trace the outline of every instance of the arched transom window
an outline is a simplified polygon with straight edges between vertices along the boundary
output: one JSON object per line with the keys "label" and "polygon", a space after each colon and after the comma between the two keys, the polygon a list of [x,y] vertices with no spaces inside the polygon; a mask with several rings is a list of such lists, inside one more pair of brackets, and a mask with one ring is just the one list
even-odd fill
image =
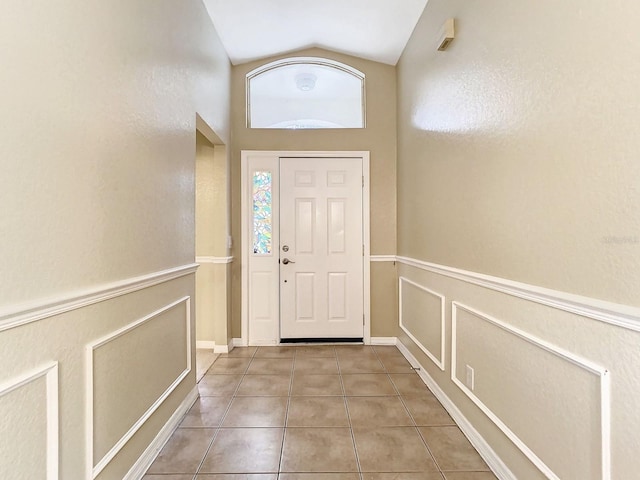
{"label": "arched transom window", "polygon": [[308,129],[337,128],[365,128],[364,82],[365,78],[363,73],[347,65],[327,59],[300,57],[281,60],[260,67],[247,74],[247,126],[251,128]]}

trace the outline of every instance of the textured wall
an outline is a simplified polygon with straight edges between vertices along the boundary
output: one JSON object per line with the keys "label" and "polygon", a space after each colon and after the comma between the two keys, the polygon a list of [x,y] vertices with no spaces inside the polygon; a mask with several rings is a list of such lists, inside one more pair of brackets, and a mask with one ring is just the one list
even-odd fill
{"label": "textured wall", "polygon": [[[193,318],[194,276],[188,266],[195,258],[194,219],[195,128],[197,111],[223,141],[229,141],[229,62],[201,1],[142,0],[30,2],[7,0],[0,6],[0,106],[0,250],[3,256],[0,283],[0,408],[3,418],[12,418],[25,429],[3,428],[0,438],[0,478],[15,478],[16,469],[33,478],[44,478],[42,460],[48,458],[61,479],[86,479],[91,445],[95,444],[94,465],[131,428],[131,418],[138,420],[165,389],[171,393],[96,478],[121,480],[192,389],[196,378],[192,371],[181,382],[179,372],[188,372],[187,356],[158,355],[159,347],[186,353],[189,329],[194,339]],[[157,279],[137,284],[137,276],[157,273],[180,266],[188,275],[170,281]],[[107,346],[95,348],[95,369],[88,368],[88,346],[109,336]],[[58,376],[53,368],[21,387],[20,379],[58,362]],[[168,316],[153,314],[182,298],[181,308]],[[112,334],[149,316],[149,321],[117,338]],[[119,361],[117,369],[99,362],[106,352]],[[110,394],[130,399],[124,413],[122,404],[109,402]],[[87,434],[87,412],[93,412],[96,430]],[[53,317],[47,309],[54,305],[64,311]],[[62,445],[58,453],[52,446],[57,438]],[[21,319],[32,322],[21,326],[11,323]],[[98,301],[89,306],[81,304],[89,298]],[[139,287],[120,290],[113,285]],[[93,404],[85,395],[95,393]],[[55,407],[59,397],[59,423]]]}
{"label": "textured wall", "polygon": [[[640,418],[633,403],[640,397],[637,346],[640,317],[640,175],[638,121],[640,110],[640,46],[636,35],[640,6],[628,1],[602,3],[595,1],[534,2],[430,0],[398,65],[398,253],[403,256],[491,276],[502,286],[517,280],[533,301],[519,299],[507,289],[479,287],[471,277],[451,275],[450,271],[400,265],[399,274],[444,297],[446,310],[443,330],[440,315],[420,310],[420,303],[408,296],[400,299],[419,342],[435,350],[432,331],[446,342],[443,371],[406,334],[400,340],[412,351],[435,381],[519,479],[549,478],[470,400],[479,399],[559,478],[634,478],[640,466],[636,455]],[[446,52],[436,52],[437,33],[447,18],[456,18],[456,38]],[[587,309],[603,307],[617,313],[593,317],[570,314],[572,298]],[[464,385],[467,365],[475,369],[475,391],[468,393],[451,379],[452,360],[458,361],[453,375]],[[597,371],[611,373],[611,407],[600,396],[608,384]],[[560,300],[556,309],[539,295],[541,286]],[[611,477],[603,477],[603,451],[611,453]],[[611,445],[600,424],[611,411]],[[454,301],[478,313],[472,314],[460,307],[454,323]],[[610,325],[619,319],[627,328]]]}
{"label": "textured wall", "polygon": [[[496,0],[487,2],[441,1],[430,2],[399,63],[399,155],[398,172],[399,252],[403,255],[620,303],[640,304],[640,201],[637,122],[640,111],[640,48],[634,30],[640,16],[640,5],[627,1],[605,3],[596,1],[533,2],[525,5]],[[457,37],[447,52],[436,52],[437,31],[449,16],[457,18]]]}
{"label": "textured wall", "polygon": [[[232,122],[233,136],[231,152],[232,174],[232,233],[234,240],[234,256],[239,259],[241,250],[240,197],[240,150],[302,150],[370,151],[371,205],[371,254],[376,255],[387,255],[396,253],[396,196],[395,185],[396,149],[395,68],[390,66],[318,49],[309,49],[260,61],[234,66],[232,72]],[[367,129],[290,130],[250,129],[246,127],[245,92],[246,74],[261,65],[289,56],[314,56],[332,59],[349,65],[365,73],[366,84]],[[388,305],[394,303],[394,291],[378,291],[378,296],[372,298],[372,330],[384,336],[395,335],[396,315],[388,316]],[[233,268],[233,337],[240,337],[240,261],[235,261]]]}

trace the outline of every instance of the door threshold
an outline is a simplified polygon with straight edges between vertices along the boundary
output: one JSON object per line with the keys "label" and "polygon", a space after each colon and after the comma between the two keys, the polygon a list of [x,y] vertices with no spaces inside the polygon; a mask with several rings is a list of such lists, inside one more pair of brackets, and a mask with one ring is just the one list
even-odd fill
{"label": "door threshold", "polygon": [[280,344],[288,344],[292,343],[301,344],[363,344],[363,337],[357,338],[286,338],[280,339]]}

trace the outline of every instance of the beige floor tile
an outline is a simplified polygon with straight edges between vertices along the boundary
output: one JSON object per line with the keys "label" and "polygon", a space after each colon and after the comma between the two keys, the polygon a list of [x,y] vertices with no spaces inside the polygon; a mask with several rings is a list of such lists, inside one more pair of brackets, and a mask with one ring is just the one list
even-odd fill
{"label": "beige floor tile", "polygon": [[437,468],[417,431],[414,427],[382,427],[378,428],[353,428],[358,455],[363,472],[414,472],[437,471]]}
{"label": "beige floor tile", "polygon": [[278,480],[278,474],[204,474],[202,475],[197,475],[195,480]]}
{"label": "beige floor tile", "polygon": [[338,375],[307,375],[295,374],[293,378],[292,389],[292,395],[296,396],[301,395],[321,396],[330,395],[342,395],[343,393],[340,378]]}
{"label": "beige floor tile", "polygon": [[178,473],[184,474],[188,473],[195,474],[200,463],[204,457],[211,442],[214,436],[215,429],[203,428],[178,428],[172,435],[169,440],[151,466],[148,471],[149,474]]}
{"label": "beige floor tile", "polygon": [[284,473],[279,475],[279,480],[360,480],[360,475],[356,473]]}
{"label": "beige floor tile", "polygon": [[371,396],[398,395],[387,375],[385,374],[346,374],[342,376],[346,395],[352,396]]}
{"label": "beige floor tile", "polygon": [[429,392],[427,394],[417,395],[408,395],[402,397],[410,413],[418,426],[451,425],[456,424],[434,395]]}
{"label": "beige floor tile", "polygon": [[293,358],[262,358],[254,357],[251,362],[247,371],[248,374],[292,374]]}
{"label": "beige floor tile", "polygon": [[245,375],[242,380],[238,389],[236,395],[243,396],[288,396],[291,382],[291,375]]}
{"label": "beige floor tile", "polygon": [[444,475],[446,480],[497,480],[497,477],[493,473],[489,472],[445,472]]}
{"label": "beige floor tile", "polygon": [[391,379],[401,395],[416,395],[430,393],[426,385],[418,375],[414,373],[410,374],[391,374],[389,375]]}
{"label": "beige floor tile", "polygon": [[242,378],[242,375],[228,375],[222,374],[218,375],[212,374],[206,374],[198,384],[198,389],[201,396],[229,396],[234,394]]}
{"label": "beige floor tile", "polygon": [[338,358],[342,357],[355,356],[362,359],[367,358],[377,358],[376,352],[372,346],[358,345],[338,345],[334,347]]}
{"label": "beige floor tile", "polygon": [[361,358],[357,356],[348,356],[339,358],[338,362],[341,374],[370,373],[384,373],[384,369],[382,364],[377,358],[369,357]]}
{"label": "beige floor tile", "polygon": [[229,353],[223,354],[219,354],[223,357],[252,357],[255,353],[258,347],[251,346],[249,347],[234,347]]}
{"label": "beige floor tile", "polygon": [[357,465],[350,428],[286,428],[282,459],[282,472],[357,472]]}
{"label": "beige floor tile", "polygon": [[396,346],[388,345],[389,346],[374,346],[374,350],[380,358],[391,357],[396,357],[405,358],[400,351]]}
{"label": "beige floor tile", "polygon": [[142,480],[193,480],[194,476],[192,473],[187,475],[147,475],[143,476]]}
{"label": "beige floor tile", "polygon": [[411,374],[416,372],[412,368],[410,363],[403,357],[391,356],[384,357],[380,357],[385,369],[388,373]]}
{"label": "beige floor tile", "polygon": [[399,472],[397,473],[364,473],[362,480],[445,480],[442,474],[438,472],[423,472],[417,473]]}
{"label": "beige floor tile", "polygon": [[254,357],[265,358],[293,358],[295,354],[296,347],[290,346],[260,346],[257,350]]}
{"label": "beige floor tile", "polygon": [[219,430],[215,440],[203,463],[200,473],[277,473],[280,459],[282,440],[284,429],[278,428],[234,428],[224,429]]}
{"label": "beige floor tile", "polygon": [[284,427],[285,421],[288,397],[235,397],[232,402],[222,424],[223,427]]}
{"label": "beige floor tile", "polygon": [[213,397],[200,397],[194,404],[183,419],[180,425],[182,427],[218,427],[231,401],[231,396],[219,397],[211,396]]}
{"label": "beige floor tile", "polygon": [[330,374],[338,374],[338,365],[335,357],[327,358],[303,357],[297,356],[295,362],[294,369],[294,373],[299,374],[321,374],[325,375]]}
{"label": "beige floor tile", "polygon": [[209,369],[215,360],[218,356],[218,354],[214,354],[212,350],[208,349],[196,349],[196,382],[199,382]]}
{"label": "beige floor tile", "polygon": [[343,397],[331,397],[327,396],[321,397],[299,396],[301,397],[292,397],[290,401],[287,418],[287,427],[323,427],[327,426],[336,427],[348,427],[349,423]]}
{"label": "beige floor tile", "polygon": [[296,347],[296,358],[307,357],[316,357],[335,358],[336,356],[335,350],[334,346],[322,345],[318,345],[316,346],[300,346]]}
{"label": "beige floor tile", "polygon": [[447,426],[443,427],[418,427],[431,451],[438,465],[442,471],[462,471],[466,470],[473,471],[489,471],[488,467],[477,452],[457,426]]}
{"label": "beige floor tile", "polygon": [[241,374],[245,372],[251,360],[250,358],[234,357],[218,357],[207,373],[210,374]]}
{"label": "beige floor tile", "polygon": [[393,396],[388,396],[384,397],[347,397],[349,414],[353,427],[384,426],[413,426],[413,422],[406,410],[399,397]]}

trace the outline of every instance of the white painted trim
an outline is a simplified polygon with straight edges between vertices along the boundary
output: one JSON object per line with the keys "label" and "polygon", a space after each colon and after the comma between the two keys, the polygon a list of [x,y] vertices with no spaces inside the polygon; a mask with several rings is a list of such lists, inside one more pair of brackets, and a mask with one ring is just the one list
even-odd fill
{"label": "white painted trim", "polygon": [[414,368],[423,381],[440,402],[496,476],[501,480],[518,480],[517,478],[504,463],[487,442],[440,387],[402,342],[398,341],[397,346],[400,351]]}
{"label": "white painted trim", "polygon": [[19,376],[0,385],[0,397],[1,397],[44,377],[46,384],[46,480],[58,480],[59,476],[59,401],[58,390],[59,386],[58,379],[58,362],[51,362],[25,374]]}
{"label": "white painted trim", "polygon": [[394,255],[371,255],[370,257],[370,261],[373,262],[396,262],[396,256]]}
{"label": "white painted trim", "polygon": [[601,426],[601,446],[602,480],[611,480],[610,453],[611,449],[610,430],[610,391],[609,370],[595,363],[556,346],[475,309],[455,301],[452,302],[451,379],[475,405],[483,411],[487,416],[546,477],[552,480],[560,480],[559,476],[554,473],[507,425],[462,382],[456,377],[457,333],[457,313],[458,309],[464,310],[476,317],[489,323],[531,344],[579,367],[599,377],[600,382]]}
{"label": "white painted trim", "polygon": [[167,422],[161,429],[154,439],[123,478],[123,480],[140,480],[144,475],[171,436],[178,427],[183,417],[190,409],[199,397],[199,392],[196,385],[191,391],[176,410]]}
{"label": "white painted trim", "polygon": [[388,345],[392,346],[397,345],[398,340],[397,337],[371,337],[371,345],[375,345],[384,346]]}
{"label": "white painted trim", "polygon": [[[399,299],[398,303],[399,315],[399,326],[424,353],[433,361],[435,365],[443,371],[445,371],[446,335],[446,324],[445,305],[446,301],[445,296],[434,291],[408,279],[400,275],[399,280]],[[441,356],[439,358],[424,346],[403,323],[403,281],[427,293],[440,299],[440,319],[441,331],[440,340]]]}
{"label": "white painted trim", "polygon": [[48,298],[16,306],[7,307],[0,310],[0,332],[6,330],[61,314],[131,293],[195,273],[198,265],[193,263],[145,275],[130,278]]}
{"label": "white painted trim", "polygon": [[228,345],[215,345],[214,350],[213,348],[213,353],[219,354],[222,353],[229,353],[230,350]]}
{"label": "white painted trim", "polygon": [[[85,349],[86,355],[87,380],[86,385],[86,414],[87,478],[95,479],[109,463],[168,397],[189,374],[192,370],[191,359],[191,319],[190,296],[185,296],[142,318],[99,339],[87,345]],[[93,391],[93,359],[95,350],[119,337],[124,335],[147,322],[182,303],[185,303],[185,322],[187,343],[186,348],[186,365],[184,369],[165,391],[100,460],[94,466],[93,449],[94,432],[93,417],[94,396]]]}
{"label": "white painted trim", "polygon": [[197,264],[228,264],[233,262],[234,258],[233,256],[224,257],[208,256],[197,256],[195,259]]}
{"label": "white painted trim", "polygon": [[505,279],[446,266],[431,263],[407,257],[398,256],[397,261],[403,264],[459,280],[540,304],[578,315],[635,331],[640,332],[640,308],[609,302]]}
{"label": "white painted trim", "polygon": [[248,269],[249,255],[247,245],[249,245],[249,233],[248,222],[249,216],[248,187],[248,169],[249,155],[256,155],[273,156],[279,158],[361,158],[364,178],[363,197],[363,239],[365,250],[363,262],[364,324],[363,340],[366,345],[371,343],[370,278],[370,177],[370,151],[275,151],[241,150],[241,291],[241,337],[242,345],[248,345],[249,318],[248,313],[249,298],[248,294],[249,290]]}
{"label": "white painted trim", "polygon": [[247,347],[248,345],[244,340],[243,338],[232,338],[230,344],[234,347]]}
{"label": "white painted trim", "polygon": [[215,342],[213,341],[196,341],[196,347],[197,349],[201,349],[214,350],[215,346]]}

